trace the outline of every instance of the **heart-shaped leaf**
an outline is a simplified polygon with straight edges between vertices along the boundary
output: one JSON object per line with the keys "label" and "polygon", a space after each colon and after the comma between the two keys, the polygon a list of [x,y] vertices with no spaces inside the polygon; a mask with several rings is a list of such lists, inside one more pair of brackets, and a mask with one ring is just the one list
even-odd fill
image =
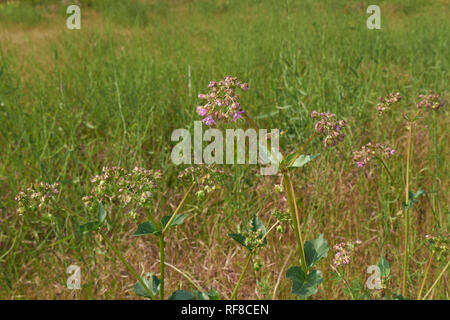
{"label": "heart-shaped leaf", "polygon": [[[174,217],[169,226],[170,227],[174,227],[182,224],[188,215],[189,214],[179,214]],[[163,216],[161,219],[161,224],[163,229],[165,228],[171,217],[172,216]]]}
{"label": "heart-shaped leaf", "polygon": [[248,249],[248,248],[245,243],[246,237],[241,234],[237,233],[232,233],[227,235],[236,241],[240,244]]}
{"label": "heart-shaped leaf", "polygon": [[308,269],[316,265],[317,262],[322,259],[327,257],[328,252],[330,248],[327,242],[321,233],[317,239],[313,240],[306,241],[304,246],[306,262]]}
{"label": "heart-shaped leaf", "polygon": [[299,297],[304,298],[314,295],[318,290],[318,286],[323,280],[322,273],[318,270],[314,270],[309,273],[307,277],[301,267],[295,266],[288,269],[286,275],[288,279],[292,280],[292,293]]}
{"label": "heart-shaped leaf", "polygon": [[151,234],[154,235],[158,234],[159,232],[152,222],[151,221],[147,221],[138,225],[138,229],[137,230],[133,235],[134,236],[142,236]]}
{"label": "heart-shaped leaf", "polygon": [[[142,278],[143,281],[154,296],[156,296],[158,293],[160,286],[160,281],[156,276],[154,273],[146,273]],[[141,283],[139,280],[133,287],[133,291],[140,296],[145,297],[150,299],[152,298],[149,294],[148,292]]]}

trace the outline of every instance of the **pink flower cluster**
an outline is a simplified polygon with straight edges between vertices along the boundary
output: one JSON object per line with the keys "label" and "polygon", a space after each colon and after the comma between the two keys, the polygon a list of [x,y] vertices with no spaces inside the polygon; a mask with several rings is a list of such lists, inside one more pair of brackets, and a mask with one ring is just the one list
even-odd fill
{"label": "pink flower cluster", "polygon": [[390,157],[395,154],[395,150],[388,146],[384,144],[379,143],[373,144],[369,142],[360,149],[362,150],[353,151],[353,160],[359,168],[364,167],[372,158],[377,156],[379,157],[383,156],[386,157]]}
{"label": "pink flower cluster", "polygon": [[311,114],[311,117],[319,119],[319,120],[315,125],[315,131],[317,134],[325,136],[323,143],[325,147],[331,147],[336,145],[340,142],[342,142],[345,136],[342,130],[346,125],[346,120],[337,120],[336,115],[331,113],[325,112],[327,113],[322,112],[320,113],[314,110]]}
{"label": "pink flower cluster", "polygon": [[337,244],[333,247],[335,251],[337,251],[333,260],[333,265],[336,267],[349,264],[351,261],[351,257],[354,250],[356,246],[360,245],[362,243],[361,240],[355,240],[357,241],[352,241],[344,242]]}
{"label": "pink flower cluster", "polygon": [[220,82],[211,81],[208,86],[212,91],[208,94],[199,94],[198,98],[205,101],[205,104],[197,106],[196,110],[199,115],[203,117],[202,122],[208,125],[212,125],[219,121],[229,122],[231,120],[235,122],[242,117],[242,115],[245,111],[241,108],[240,101],[240,96],[235,92],[238,88],[244,91],[248,91],[248,83],[241,83],[236,77],[226,76]]}
{"label": "pink flower cluster", "polygon": [[378,97],[378,100],[381,102],[377,104],[376,108],[380,115],[386,111],[390,110],[393,105],[398,103],[402,98],[402,97],[398,91],[397,93],[393,94],[394,93],[390,93],[385,97]]}
{"label": "pink flower cluster", "polygon": [[436,111],[440,109],[440,108],[444,106],[444,103],[439,94],[432,91],[427,95],[419,95],[420,101],[415,105],[419,108],[423,108]]}

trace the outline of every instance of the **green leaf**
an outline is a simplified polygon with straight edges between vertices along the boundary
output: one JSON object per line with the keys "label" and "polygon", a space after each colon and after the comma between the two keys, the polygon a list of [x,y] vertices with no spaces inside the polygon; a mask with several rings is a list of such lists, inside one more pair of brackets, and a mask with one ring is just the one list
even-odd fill
{"label": "green leaf", "polygon": [[147,221],[138,225],[138,229],[137,230],[133,235],[134,236],[142,236],[152,234],[157,235],[159,232],[156,227],[155,227],[151,221]]}
{"label": "green leaf", "polygon": [[99,223],[102,224],[104,221],[107,215],[107,213],[104,208],[102,204],[103,203],[99,203],[97,217]]}
{"label": "green leaf", "polygon": [[388,262],[383,255],[382,255],[377,265],[379,267],[380,271],[380,276],[383,277],[388,277],[390,273],[390,266]]}
{"label": "green leaf", "polygon": [[407,203],[403,202],[402,204],[405,210],[409,210],[418,200],[418,198],[425,195],[425,191],[419,189],[416,193],[409,192],[409,199]]}
{"label": "green leaf", "polygon": [[97,221],[92,221],[81,225],[79,230],[80,230],[81,233],[84,233],[93,231],[97,230],[100,226],[100,223]]}
{"label": "green leaf", "polygon": [[306,263],[308,268],[309,269],[315,265],[320,260],[327,257],[328,252],[330,248],[327,242],[324,238],[322,234],[320,234],[318,238],[314,240],[306,241],[304,246],[305,252]]}
{"label": "green leaf", "polygon": [[[157,296],[160,286],[160,281],[156,276],[154,273],[146,273],[142,278],[143,281],[150,290],[152,292],[153,296]],[[151,297],[148,292],[140,282],[138,281],[133,287],[133,291],[140,296],[145,297],[151,299]]]}
{"label": "green leaf", "polygon": [[299,297],[304,298],[314,295],[318,290],[318,286],[323,280],[322,273],[318,270],[314,270],[309,273],[307,278],[301,267],[295,266],[288,269],[286,274],[286,278],[292,280],[292,293]]}
{"label": "green leaf", "polygon": [[248,249],[248,248],[245,243],[246,237],[241,234],[237,233],[232,233],[227,235],[236,241],[240,244]]}
{"label": "green leaf", "polygon": [[[188,215],[189,214],[179,214],[177,215],[176,215],[170,224],[169,228],[170,227],[174,227],[182,224]],[[162,228],[165,228],[171,217],[172,216],[163,216],[161,219]]]}
{"label": "green leaf", "polygon": [[208,293],[207,291],[207,295],[209,299],[210,300],[220,300],[220,298],[218,292],[217,292],[212,288],[211,287]]}
{"label": "green leaf", "polygon": [[260,236],[257,238],[261,239],[264,238],[263,244],[264,245],[268,244],[267,243],[267,239],[265,238],[266,230],[266,229],[261,220],[260,221],[255,213],[252,219],[252,231],[254,232],[261,231]]}
{"label": "green leaf", "polygon": [[[298,168],[302,167],[309,162],[313,160],[319,156],[319,154],[314,154],[316,155],[300,155],[294,162],[290,167],[291,168],[296,167],[294,168]],[[287,164],[288,166],[289,162],[287,162]]]}
{"label": "green leaf", "polygon": [[219,296],[217,292],[213,289],[211,287],[210,291],[202,292],[201,292],[197,290],[192,291],[192,292],[184,290],[177,290],[174,292],[172,294],[168,299],[169,300],[219,300]]}
{"label": "green leaf", "polygon": [[194,295],[190,292],[185,290],[177,290],[172,293],[172,295],[167,299],[170,300],[195,300],[195,299]]}
{"label": "green leaf", "polygon": [[256,232],[259,230],[261,230],[261,234],[259,238],[263,238],[264,237],[266,233],[266,229],[261,220],[260,221],[255,213],[252,219],[252,231]]}

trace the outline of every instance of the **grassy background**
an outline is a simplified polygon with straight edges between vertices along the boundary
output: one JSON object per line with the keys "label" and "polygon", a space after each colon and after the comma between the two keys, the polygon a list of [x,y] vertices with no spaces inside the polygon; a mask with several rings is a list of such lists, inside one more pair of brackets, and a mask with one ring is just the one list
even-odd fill
{"label": "grassy background", "polygon": [[[81,30],[67,30],[65,7],[60,1],[33,1],[0,4],[0,298],[137,298],[130,290],[134,281],[97,237],[63,239],[72,235],[73,227],[90,218],[80,198],[90,191],[89,178],[99,172],[104,165],[141,166],[164,170],[164,179],[158,199],[158,212],[167,213],[176,204],[187,187],[177,180],[178,169],[170,161],[172,131],[177,128],[192,128],[196,115],[197,93],[205,91],[208,82],[230,74],[250,83],[250,90],[241,97],[247,112],[257,117],[261,127],[288,130],[281,144],[289,150],[307,139],[314,129],[309,115],[312,110],[331,111],[350,122],[346,141],[336,149],[324,151],[318,139],[307,150],[321,150],[319,159],[295,175],[298,204],[302,214],[303,231],[309,240],[323,232],[330,245],[359,238],[365,242],[346,271],[356,287],[364,287],[367,266],[377,262],[381,252],[386,255],[392,267],[394,289],[399,288],[403,230],[395,215],[399,208],[388,185],[388,176],[376,166],[362,173],[351,161],[353,151],[369,141],[389,142],[399,151],[391,162],[396,181],[404,181],[406,133],[401,125],[401,111],[382,123],[374,111],[377,97],[397,90],[403,94],[403,109],[413,109],[418,95],[432,89],[449,98],[449,8],[447,2],[418,0],[378,1],[381,10],[382,30],[366,29],[367,1],[311,1],[249,0],[135,1],[81,1]],[[236,230],[236,224],[256,213],[266,222],[273,209],[287,206],[272,193],[276,177],[257,178],[253,166],[233,166],[226,169],[229,174],[225,188],[201,203],[191,197],[186,208],[192,215],[170,240],[167,261],[188,272],[205,288],[212,286],[225,298],[230,295],[245,260],[244,252],[233,244],[225,234]],[[419,287],[427,257],[423,235],[448,231],[448,131],[448,112],[444,111],[423,121],[417,128],[411,190],[426,189],[427,197],[414,209],[412,226],[414,248],[409,281],[411,294]],[[290,232],[271,236],[270,247],[260,251],[258,258],[265,266],[255,275],[257,285],[248,272],[240,294],[242,298],[290,298],[290,283],[283,275],[275,296],[273,290],[285,262],[296,263],[294,234]],[[15,212],[14,195],[35,180],[62,183],[57,210],[61,228],[58,236]],[[123,229],[113,237],[137,269],[157,272],[157,247],[147,239],[130,238],[135,227],[124,218]],[[333,282],[330,267],[332,252],[322,267],[326,277],[316,298],[348,298],[341,283]],[[73,263],[81,265],[83,290],[74,292],[65,288],[67,266]],[[168,268],[168,289],[189,288],[184,278]],[[447,276],[438,285],[433,298],[448,298]],[[428,286],[440,270],[437,264],[431,271]],[[189,89],[188,69],[192,75]]]}

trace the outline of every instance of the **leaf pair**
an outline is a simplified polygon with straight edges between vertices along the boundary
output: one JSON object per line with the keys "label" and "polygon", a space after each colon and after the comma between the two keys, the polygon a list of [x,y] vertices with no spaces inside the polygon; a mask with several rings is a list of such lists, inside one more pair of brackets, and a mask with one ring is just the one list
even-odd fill
{"label": "leaf pair", "polygon": [[[161,230],[165,229],[171,218],[171,216],[163,216],[161,219],[161,229],[158,226],[156,226],[150,221],[145,222],[138,225],[137,231],[132,235],[135,236],[153,235],[157,235],[161,234]],[[175,227],[182,224],[186,218],[188,214],[177,214],[173,219],[168,227]]]}
{"label": "leaf pair", "polygon": [[318,290],[318,285],[322,283],[323,279],[322,272],[319,270],[312,270],[313,267],[316,266],[317,262],[326,257],[330,248],[327,242],[324,238],[321,233],[318,238],[314,240],[306,241],[304,246],[306,263],[308,270],[307,276],[301,267],[297,266],[290,267],[287,271],[286,276],[288,279],[292,280],[292,293],[302,298],[305,298],[315,294]]}

